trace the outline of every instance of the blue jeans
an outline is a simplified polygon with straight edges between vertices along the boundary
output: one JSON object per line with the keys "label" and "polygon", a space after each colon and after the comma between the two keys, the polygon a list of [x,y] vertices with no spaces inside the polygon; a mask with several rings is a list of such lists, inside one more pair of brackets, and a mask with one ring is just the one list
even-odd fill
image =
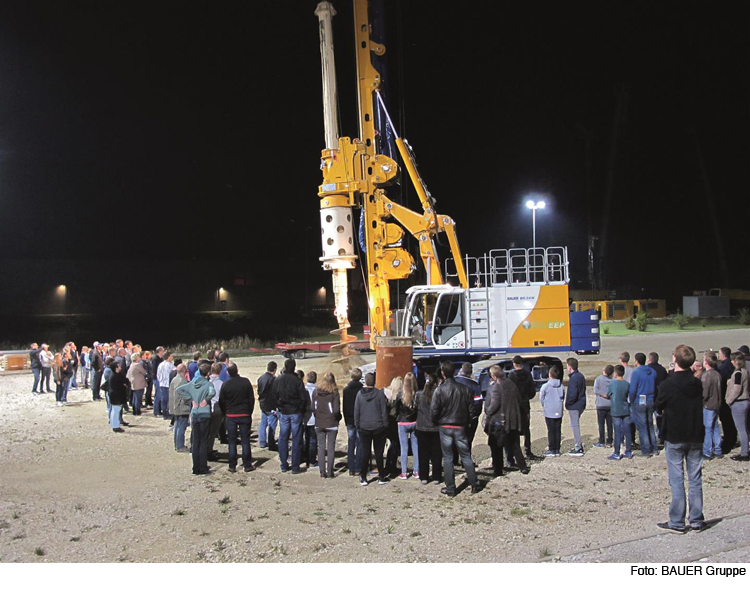
{"label": "blue jeans", "polygon": [[616,455],[620,455],[621,446],[624,436],[625,442],[625,452],[630,454],[632,450],[631,429],[630,430],[631,420],[629,416],[619,417],[612,416],[612,419],[614,431],[614,452]]}
{"label": "blue jeans", "polygon": [[188,415],[175,415],[174,438],[175,450],[183,449],[185,446],[185,434],[188,423]]}
{"label": "blue jeans", "polygon": [[169,410],[169,388],[159,386],[156,395],[154,402],[153,411],[154,416],[163,415],[164,419],[170,419]]}
{"label": "blue jeans", "polygon": [[133,412],[134,415],[141,415],[141,411],[143,399],[143,396],[145,389],[140,389],[136,390],[132,390],[131,393]]}
{"label": "blue jeans", "polygon": [[276,447],[275,432],[278,421],[276,411],[266,412],[261,411],[261,416],[258,437],[258,445],[263,448],[267,447]]}
{"label": "blue jeans", "polygon": [[61,399],[62,402],[67,402],[67,394],[70,387],[70,379],[72,378],[62,379],[60,399]]}
{"label": "blue jeans", "polygon": [[455,492],[455,477],[453,461],[453,448],[454,442],[458,450],[458,453],[465,470],[469,483],[475,487],[478,483],[469,447],[465,428],[446,428],[441,426],[439,429],[441,448],[443,456],[443,474],[446,487],[450,492]]}
{"label": "blue jeans", "polygon": [[289,452],[289,439],[291,433],[292,439],[292,448],[291,467],[293,472],[299,472],[301,459],[302,445],[302,435],[303,429],[301,413],[289,414],[278,413],[280,426],[278,447],[279,445],[279,457],[282,471],[287,471],[289,468],[288,460]]}
{"label": "blue jeans", "polygon": [[42,372],[41,368],[32,368],[32,372],[34,377],[34,382],[32,390],[32,392],[36,393],[41,380]]}
{"label": "blue jeans", "polygon": [[354,424],[346,425],[348,436],[347,463],[349,471],[359,473],[360,469],[358,459],[358,454],[360,442],[359,437],[359,433]]}
{"label": "blue jeans", "polygon": [[91,369],[83,366],[81,366],[81,381],[82,381],[85,388],[90,386],[89,385],[89,380],[91,372]]}
{"label": "blue jeans", "polygon": [[717,456],[722,456],[721,443],[721,431],[718,419],[718,412],[704,408],[703,411],[704,439],[703,448],[703,455],[708,458],[712,457],[712,453]]}
{"label": "blue jeans", "polygon": [[665,445],[669,484],[671,489],[672,497],[669,509],[669,526],[675,528],[685,528],[686,504],[684,481],[684,473],[687,469],[688,484],[689,522],[692,527],[701,525],[704,521],[702,487],[702,447],[700,443],[671,443],[667,441]]}
{"label": "blue jeans", "polygon": [[120,420],[122,409],[122,405],[111,405],[109,414],[110,426],[114,429],[120,428]]}
{"label": "blue jeans", "polygon": [[418,444],[416,436],[416,423],[409,425],[398,425],[398,431],[401,454],[401,473],[407,473],[408,460],[409,440],[411,440],[413,460],[413,472],[418,475],[419,471]]}
{"label": "blue jeans", "polygon": [[649,401],[645,405],[639,404],[637,399],[631,407],[631,418],[633,419],[637,429],[641,451],[642,455],[650,455],[656,451],[656,440],[653,422],[653,401]]}
{"label": "blue jeans", "polygon": [[252,462],[252,458],[249,438],[251,426],[251,417],[230,417],[226,416],[226,425],[229,455],[228,462],[230,468],[236,469],[237,465],[237,432],[239,428],[242,448],[242,460],[244,469],[248,469]]}

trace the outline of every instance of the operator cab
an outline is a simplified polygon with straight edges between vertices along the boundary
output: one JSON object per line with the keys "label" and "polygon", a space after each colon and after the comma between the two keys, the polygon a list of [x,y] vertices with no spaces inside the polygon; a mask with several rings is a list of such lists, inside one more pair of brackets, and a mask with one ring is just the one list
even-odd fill
{"label": "operator cab", "polygon": [[466,350],[466,331],[464,313],[465,305],[464,301],[465,289],[448,285],[414,286],[407,291],[407,299],[401,335],[413,337],[415,349],[432,348],[437,349]]}

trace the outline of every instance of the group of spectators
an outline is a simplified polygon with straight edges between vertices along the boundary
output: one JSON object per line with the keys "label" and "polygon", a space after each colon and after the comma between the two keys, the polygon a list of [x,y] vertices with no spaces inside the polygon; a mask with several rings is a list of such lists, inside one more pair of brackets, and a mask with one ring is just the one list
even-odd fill
{"label": "group of spectators", "polygon": [[[415,372],[394,379],[387,388],[375,388],[375,374],[353,369],[341,397],[334,374],[298,371],[294,359],[287,359],[279,376],[276,362],[271,361],[256,383],[261,415],[257,445],[279,453],[280,471],[294,474],[317,467],[322,478],[334,478],[334,454],[339,425],[343,418],[348,434],[347,470],[367,487],[374,455],[378,485],[396,478],[446,485],[440,491],[450,497],[456,494],[454,466],[463,465],[472,494],[480,489],[470,449],[481,421],[491,451],[493,474],[503,476],[505,464],[529,474],[527,459],[540,459],[531,452],[530,402],[537,394],[536,382],[521,356],[516,356],[511,370],[496,365],[489,368],[489,385],[484,392],[472,377],[473,366],[465,362],[457,373],[453,363],[444,360],[436,374],[420,375],[421,389]],[[673,497],[669,522],[659,525],[674,532],[686,531],[683,475],[686,468],[690,482],[690,527],[702,529],[701,463],[730,454],[739,436],[740,452],[731,459],[748,462],[748,414],[750,390],[746,360],[750,352],[745,345],[734,353],[728,348],[705,352],[701,361],[689,346],[676,347],[669,370],[661,365],[657,353],[635,353],[633,368],[628,351],[619,355],[619,364],[606,366],[593,385],[599,436],[594,448],[614,447],[610,460],[632,458],[634,449],[649,458],[665,448]],[[96,342],[79,352],[72,341],[54,356],[47,345],[32,344],[30,352],[34,393],[51,392],[50,379],[54,379],[57,405],[66,404],[69,389],[91,388],[93,400],[107,399],[109,424],[115,433],[123,433],[123,414],[151,408],[154,415],[169,421],[176,453],[193,453],[193,474],[209,474],[208,459],[216,460],[215,440],[226,432],[230,473],[238,468],[238,437],[242,448],[242,470],[254,470],[250,441],[251,421],[256,399],[251,381],[241,376],[225,351],[209,350],[206,360],[197,352],[187,365],[160,346],[152,353],[126,340],[110,344]],[[580,424],[587,402],[587,385],[574,357],[566,360],[567,387],[563,386],[561,366],[550,366],[539,397],[547,429],[546,459],[561,456],[563,414],[567,411],[574,441],[571,457],[585,456]],[[190,447],[185,442],[187,426],[191,426]]]}

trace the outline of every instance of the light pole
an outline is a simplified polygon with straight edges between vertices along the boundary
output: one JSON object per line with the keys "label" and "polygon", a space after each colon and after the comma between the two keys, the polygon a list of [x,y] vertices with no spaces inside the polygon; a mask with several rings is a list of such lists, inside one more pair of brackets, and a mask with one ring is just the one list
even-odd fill
{"label": "light pole", "polygon": [[67,316],[67,312],[68,302],[67,303],[68,295],[67,285],[62,284],[57,287],[57,294],[61,297],[63,305],[63,316]]}
{"label": "light pole", "polygon": [[536,247],[536,233],[535,229],[536,223],[536,213],[537,209],[545,209],[545,201],[538,201],[528,200],[526,203],[526,207],[532,210],[532,222],[533,244],[533,249],[537,248]]}

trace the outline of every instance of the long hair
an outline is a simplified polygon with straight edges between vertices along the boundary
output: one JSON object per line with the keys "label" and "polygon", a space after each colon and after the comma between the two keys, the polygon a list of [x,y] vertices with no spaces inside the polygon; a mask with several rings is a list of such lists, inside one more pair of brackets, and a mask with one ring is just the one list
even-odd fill
{"label": "long hair", "polygon": [[395,400],[398,394],[402,389],[403,379],[397,375],[392,381],[389,387],[384,389],[387,398],[391,403]]}
{"label": "long hair", "polygon": [[417,386],[415,376],[410,372],[405,375],[403,382],[403,388],[402,390],[403,394],[402,401],[404,405],[410,408],[413,406],[413,402],[416,389]]}
{"label": "long hair", "polygon": [[56,367],[61,367],[62,365],[62,354],[57,352],[54,356],[53,360],[52,365]]}
{"label": "long hair", "polygon": [[317,389],[321,391],[331,393],[338,392],[338,390],[334,374],[330,372],[327,372],[319,384],[317,384]]}
{"label": "long hair", "polygon": [[423,389],[423,395],[425,399],[425,403],[429,406],[431,405],[433,393],[437,386],[437,379],[435,375],[431,374],[426,374],[426,381],[425,385]]}

